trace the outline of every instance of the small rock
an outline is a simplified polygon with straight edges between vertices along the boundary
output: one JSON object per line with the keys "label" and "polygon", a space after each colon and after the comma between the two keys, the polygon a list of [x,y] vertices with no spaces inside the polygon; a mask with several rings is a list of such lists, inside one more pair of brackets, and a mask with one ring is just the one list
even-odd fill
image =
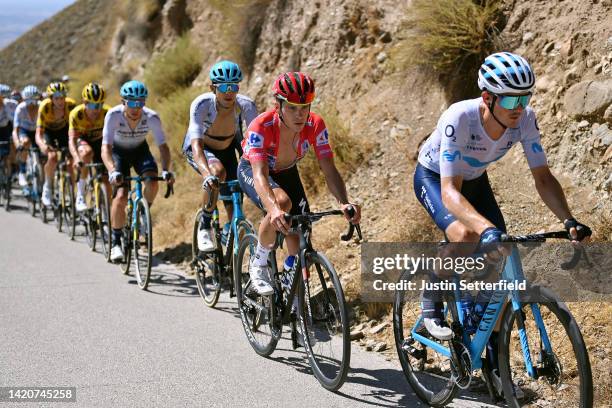
{"label": "small rock", "polygon": [[354,330],[350,332],[350,340],[358,340],[364,337],[364,335],[363,331],[359,330]]}
{"label": "small rock", "polygon": [[612,51],[612,36],[610,36],[607,40],[606,44],[606,48],[611,49]]}
{"label": "small rock", "polygon": [[609,122],[610,123],[612,123],[612,103],[606,110],[604,113],[603,118],[605,120]]}
{"label": "small rock", "polygon": [[585,129],[589,127],[589,122],[586,120],[584,120],[578,123],[578,129]]}
{"label": "small rock", "polygon": [[555,44],[554,42],[550,42],[544,46],[543,51],[545,53],[547,53],[553,50],[555,46]]}
{"label": "small rock", "polygon": [[381,52],[377,55],[377,59],[378,63],[383,63],[387,58],[387,54],[385,52]]}
{"label": "small rock", "polygon": [[572,39],[570,38],[561,45],[560,50],[561,55],[567,56],[571,55],[573,50],[573,46]]}
{"label": "small rock", "polygon": [[524,34],[522,40],[525,44],[530,42],[534,39],[535,35],[535,34],[531,32],[528,32]]}
{"label": "small rock", "polygon": [[576,68],[573,68],[568,71],[565,74],[563,78],[563,84],[566,86],[571,85],[577,78],[578,77]]}
{"label": "small rock", "polygon": [[387,348],[387,344],[384,342],[379,342],[373,346],[372,350],[376,352],[380,352],[386,350]]}
{"label": "small rock", "polygon": [[373,347],[377,344],[375,340],[368,340],[366,343],[366,350],[368,351],[372,351]]}
{"label": "small rock", "polygon": [[379,41],[383,42],[384,43],[388,43],[392,41],[392,38],[390,33],[389,32],[385,32],[379,37]]}
{"label": "small rock", "polygon": [[554,86],[554,82],[552,85],[551,82],[547,76],[540,76],[536,81],[535,86],[538,91],[541,91],[545,92],[552,88]]}
{"label": "small rock", "polygon": [[387,321],[377,325],[371,328],[369,331],[370,334],[376,334],[384,330],[388,325]]}

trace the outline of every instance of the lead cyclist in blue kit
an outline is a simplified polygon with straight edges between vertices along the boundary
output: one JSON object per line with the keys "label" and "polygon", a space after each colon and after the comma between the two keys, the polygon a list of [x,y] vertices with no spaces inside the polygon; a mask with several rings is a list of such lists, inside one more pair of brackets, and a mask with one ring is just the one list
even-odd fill
{"label": "lead cyclist in blue kit", "polygon": [[[533,177],[536,189],[542,200],[558,218],[576,242],[586,238],[592,233],[587,226],[576,221],[571,213],[561,186],[550,170],[541,143],[535,113],[528,105],[535,83],[535,76],[528,62],[521,56],[507,52],[500,52],[487,57],[478,72],[478,85],[481,91],[479,98],[459,102],[452,105],[442,114],[435,129],[421,148],[414,176],[414,190],[418,199],[449,242],[471,242],[489,246],[500,242],[502,234],[506,232],[506,225],[490,185],[486,171],[487,166],[503,157],[514,145],[520,142]],[[442,303],[433,300],[431,293],[424,292],[422,303],[423,324],[430,334],[441,341],[452,338],[452,332],[443,319]],[[497,352],[497,331],[494,331],[487,347],[487,358],[492,367],[499,392]],[[523,393],[515,387],[517,397]]]}

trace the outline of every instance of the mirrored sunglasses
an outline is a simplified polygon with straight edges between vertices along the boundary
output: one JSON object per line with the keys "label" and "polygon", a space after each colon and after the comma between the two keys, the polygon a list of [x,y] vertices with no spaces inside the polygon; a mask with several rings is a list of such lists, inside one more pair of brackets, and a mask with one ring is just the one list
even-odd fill
{"label": "mirrored sunglasses", "polygon": [[125,103],[127,107],[132,108],[141,108],[145,106],[145,101],[140,99],[138,100],[133,100],[129,99],[131,100],[124,100]]}
{"label": "mirrored sunglasses", "polygon": [[101,108],[102,107],[102,103],[98,103],[88,102],[87,104],[86,102],[86,107],[91,110],[96,110]]}
{"label": "mirrored sunglasses", "polygon": [[64,98],[66,97],[66,93],[64,92],[54,92],[52,95],[53,98]]}
{"label": "mirrored sunglasses", "polygon": [[238,92],[239,88],[239,84],[235,83],[219,83],[221,84],[216,84],[214,85],[219,92],[223,93],[234,92]]}
{"label": "mirrored sunglasses", "polygon": [[527,107],[532,96],[530,93],[526,95],[498,95],[499,104],[503,109],[511,110],[516,109],[520,104],[523,108]]}

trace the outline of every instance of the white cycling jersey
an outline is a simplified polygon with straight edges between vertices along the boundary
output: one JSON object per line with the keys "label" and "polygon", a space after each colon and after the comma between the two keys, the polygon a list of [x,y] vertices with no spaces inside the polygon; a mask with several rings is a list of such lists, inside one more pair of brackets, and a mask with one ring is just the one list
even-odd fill
{"label": "white cycling jersey", "polygon": [[9,123],[14,121],[14,117],[15,111],[17,107],[17,102],[11,99],[3,99],[3,105],[0,109],[0,128],[6,127]]}
{"label": "white cycling jersey", "polygon": [[15,109],[13,125],[16,129],[18,127],[25,130],[30,131],[36,131],[36,124],[38,116],[37,113],[32,119],[29,115],[26,102],[24,101],[17,105],[16,109]]}
{"label": "white cycling jersey", "polygon": [[[215,120],[217,115],[216,98],[214,93],[209,92],[198,96],[192,103],[190,109],[190,121],[187,133],[184,139],[183,147],[183,151],[188,150],[193,139],[203,139],[206,132]],[[243,120],[246,123],[245,130],[257,115],[257,110],[253,100],[239,93],[236,97],[236,105],[237,107],[235,116],[237,133],[241,133],[241,124]],[[241,140],[242,133],[239,136]]]}
{"label": "white cycling jersey", "polygon": [[122,104],[110,109],[106,115],[104,123],[102,144],[115,145],[123,149],[132,149],[137,147],[146,141],[146,135],[151,131],[154,137],[155,142],[158,146],[167,142],[161,124],[160,118],[156,112],[144,106],[141,117],[134,129],[130,128],[128,121],[124,114],[125,108]]}
{"label": "white cycling jersey", "polygon": [[444,177],[461,176],[466,180],[472,180],[482,175],[490,163],[498,160],[506,154],[512,146],[520,142],[530,168],[534,168],[547,165],[547,160],[541,144],[540,133],[537,124],[535,113],[529,106],[525,110],[517,128],[508,128],[498,140],[491,139],[482,126],[479,110],[482,98],[476,98],[459,102],[452,105],[443,113],[439,120],[436,128],[421,148],[418,159],[420,164]]}

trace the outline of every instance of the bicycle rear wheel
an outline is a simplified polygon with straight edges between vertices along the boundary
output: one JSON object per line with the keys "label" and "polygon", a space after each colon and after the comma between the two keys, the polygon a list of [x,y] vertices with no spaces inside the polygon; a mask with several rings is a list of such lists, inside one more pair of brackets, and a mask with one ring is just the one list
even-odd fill
{"label": "bicycle rear wheel", "polygon": [[128,215],[127,222],[127,226],[123,228],[122,235],[122,248],[124,255],[124,259],[120,263],[120,268],[124,275],[128,275],[129,274],[132,258],[132,240],[131,219],[131,215]]}
{"label": "bicycle rear wheel", "polygon": [[96,222],[99,230],[102,243],[103,254],[107,261],[110,261],[111,238],[110,208],[106,186],[103,184],[98,184],[98,189],[99,205]]}
{"label": "bicycle rear wheel", "polygon": [[350,334],[347,309],[342,287],[334,267],[324,255],[315,252],[307,255],[307,268],[309,272],[309,278],[306,285],[302,283],[299,287],[299,295],[298,308],[300,312],[299,322],[304,345],[314,374],[323,387],[332,391],[338,390],[345,381],[350,365]]}
{"label": "bicycle rear wheel", "polygon": [[192,243],[192,251],[195,279],[198,287],[198,291],[204,302],[208,307],[213,307],[217,304],[221,291],[220,268],[219,263],[221,260],[218,249],[213,252],[207,253],[201,253],[198,248],[197,239],[197,234],[200,228],[202,208],[197,212],[194,224]]}
{"label": "bicycle rear wheel", "polygon": [[[419,334],[435,341],[441,342],[431,337],[421,322],[421,303],[419,298],[415,296],[415,291],[404,291],[398,290],[395,294],[393,309],[393,319],[394,335],[397,353],[406,379],[418,397],[422,401],[432,407],[442,407],[450,403],[458,392],[458,388],[452,376],[451,364],[450,359],[431,350],[421,343],[415,340],[412,335],[412,330]],[[399,282],[407,282],[414,279],[414,275],[407,270],[401,274]]]}
{"label": "bicycle rear wheel", "polygon": [[54,214],[54,217],[57,230],[61,233],[62,232],[63,224],[62,197],[63,198],[62,192],[62,188],[60,174],[59,170],[56,170],[55,175],[54,173],[53,188]]}
{"label": "bicycle rear wheel", "polygon": [[[522,304],[522,313],[515,312],[509,304],[505,312],[500,333],[499,356],[500,375],[505,398],[510,407],[518,407],[522,404],[532,403],[539,407],[542,402],[547,406],[553,406],[557,408],[576,407],[584,408],[593,406],[593,389],[591,368],[585,344],[578,325],[565,303],[561,302],[552,292],[544,288],[539,288],[542,301]],[[531,378],[526,372],[521,340],[518,329],[522,325],[525,329],[526,338],[532,360],[540,375],[538,379]],[[512,384],[519,386],[525,394],[525,398],[519,402],[513,392]],[[545,336],[549,339],[553,353],[545,351]],[[537,321],[541,321],[545,329],[544,333],[538,327]]]}
{"label": "bicycle rear wheel", "polygon": [[150,211],[148,204],[144,198],[137,201],[136,221],[135,219],[133,246],[136,270],[136,277],[138,285],[141,289],[146,290],[150,280],[150,276],[152,261],[152,231]]}
{"label": "bicycle rear wheel", "polygon": [[275,349],[282,332],[282,328],[277,320],[277,310],[273,295],[267,296],[260,296],[251,291],[249,273],[250,260],[254,256],[257,245],[257,237],[252,234],[246,234],[240,244],[237,261],[237,266],[234,270],[234,281],[239,311],[247,339],[257,354],[268,357]]}
{"label": "bicycle rear wheel", "polygon": [[76,218],[75,202],[74,191],[71,178],[69,177],[64,177],[62,182],[63,186],[62,190],[63,198],[62,202],[63,224],[67,227],[66,231],[71,240],[74,240],[76,228],[77,216]]}
{"label": "bicycle rear wheel", "polygon": [[97,235],[96,215],[95,212],[96,211],[95,204],[95,193],[93,190],[93,184],[87,183],[85,189],[84,196],[87,207],[87,209],[82,212],[81,215],[86,234],[86,238],[89,247],[92,251],[96,251]]}

